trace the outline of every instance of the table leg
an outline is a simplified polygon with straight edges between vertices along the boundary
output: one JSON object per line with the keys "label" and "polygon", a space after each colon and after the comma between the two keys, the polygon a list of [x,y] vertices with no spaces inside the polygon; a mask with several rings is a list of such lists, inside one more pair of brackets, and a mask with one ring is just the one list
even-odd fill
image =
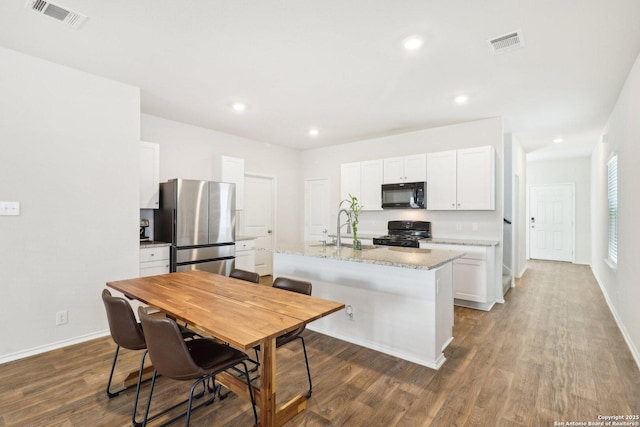
{"label": "table leg", "polygon": [[261,389],[259,405],[260,411],[260,423],[261,427],[276,427],[276,380],[275,376],[276,370],[276,346],[275,339],[267,339],[261,346]]}

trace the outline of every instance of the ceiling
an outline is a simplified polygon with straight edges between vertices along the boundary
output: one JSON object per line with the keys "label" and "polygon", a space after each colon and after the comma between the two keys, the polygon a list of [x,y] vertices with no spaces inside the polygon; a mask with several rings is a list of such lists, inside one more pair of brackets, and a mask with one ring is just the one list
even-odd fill
{"label": "ceiling", "polygon": [[[278,145],[307,149],[492,117],[503,116],[505,129],[521,142],[530,159],[589,154],[601,134],[630,69],[640,51],[640,0],[397,0],[134,0],[53,0],[58,4],[88,17],[78,30],[26,8],[26,0],[1,0],[0,5],[0,45],[141,88],[141,112]],[[525,46],[498,54],[491,53],[488,40],[520,29]],[[424,41],[421,49],[409,52],[402,48],[403,39],[418,34]],[[240,114],[231,108],[234,102],[244,102],[248,108]],[[463,106],[452,101],[462,93],[470,98]],[[314,138],[307,133],[312,126],[320,131]],[[565,140],[559,145],[551,141],[559,136]]]}

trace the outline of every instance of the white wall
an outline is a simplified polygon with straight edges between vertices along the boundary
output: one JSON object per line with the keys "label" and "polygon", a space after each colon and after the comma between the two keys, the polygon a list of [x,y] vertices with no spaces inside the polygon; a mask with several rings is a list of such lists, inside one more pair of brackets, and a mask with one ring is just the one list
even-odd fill
{"label": "white wall", "polygon": [[[275,233],[278,243],[296,242],[302,239],[302,226],[304,206],[303,192],[304,186],[300,170],[300,151],[264,143],[183,123],[145,114],[141,115],[141,140],[160,144],[160,181],[164,182],[173,178],[212,180],[221,180],[221,155],[243,158],[245,162],[245,172],[276,177],[276,216]],[[243,220],[240,213],[239,221]]]}
{"label": "white wall", "polygon": [[[334,224],[340,197],[340,165],[343,163],[376,159],[421,153],[426,153],[481,146],[492,145],[496,148],[496,209],[492,211],[438,211],[416,210],[390,210],[371,212],[363,212],[360,217],[359,231],[364,234],[385,234],[387,229],[387,221],[399,219],[432,221],[432,232],[435,237],[456,237],[502,241],[503,188],[503,138],[502,123],[500,118],[489,119],[442,127],[329,147],[307,150],[302,153],[302,167],[303,179],[325,177],[330,177],[331,187],[332,220],[329,224]],[[472,231],[472,223],[478,223],[478,231]],[[457,223],[462,224],[462,230],[457,230]],[[502,260],[501,252],[497,259]]]}
{"label": "white wall", "polygon": [[[605,294],[607,300],[626,339],[633,351],[636,362],[640,366],[640,270],[638,243],[640,239],[640,228],[638,224],[638,212],[640,212],[640,201],[638,187],[640,177],[640,119],[640,57],[638,57],[621,92],[604,132],[607,136],[607,143],[599,143],[592,152],[591,163],[592,176],[591,185],[592,235],[592,269]],[[618,260],[617,271],[611,268],[603,261],[607,256],[608,239],[607,226],[608,222],[607,205],[607,171],[606,164],[612,153],[618,153]]]}
{"label": "white wall", "polygon": [[527,183],[529,187],[536,185],[570,183],[575,183],[575,264],[591,264],[591,215],[590,210],[591,188],[591,164],[589,156],[548,160],[529,161],[527,165]]}
{"label": "white wall", "polygon": [[526,203],[527,169],[526,154],[520,143],[515,136],[512,141],[512,166],[513,170],[514,211],[513,217],[514,247],[514,272],[516,277],[522,277],[526,269],[527,255],[527,218]]}
{"label": "white wall", "polygon": [[[138,272],[138,220],[139,176],[138,172],[139,96],[138,89],[8,50],[0,47],[0,200],[20,201],[21,216],[0,216],[0,362],[70,343],[96,333],[104,333],[108,328],[100,293],[106,282],[135,276]],[[68,310],[68,325],[55,326],[56,311]]]}

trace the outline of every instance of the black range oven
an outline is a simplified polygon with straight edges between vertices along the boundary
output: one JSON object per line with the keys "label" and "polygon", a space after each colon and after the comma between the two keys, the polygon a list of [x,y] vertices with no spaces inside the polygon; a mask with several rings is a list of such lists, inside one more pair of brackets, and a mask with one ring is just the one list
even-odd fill
{"label": "black range oven", "polygon": [[431,223],[424,221],[388,221],[388,235],[378,237],[373,239],[373,244],[376,245],[396,246],[405,247],[419,247],[420,241],[431,237]]}

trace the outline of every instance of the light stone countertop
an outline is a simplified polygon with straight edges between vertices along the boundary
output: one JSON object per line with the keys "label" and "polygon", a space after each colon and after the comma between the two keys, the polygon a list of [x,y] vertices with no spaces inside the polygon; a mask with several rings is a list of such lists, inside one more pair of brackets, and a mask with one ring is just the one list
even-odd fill
{"label": "light stone countertop", "polygon": [[477,240],[465,239],[451,238],[435,237],[422,240],[421,242],[427,243],[440,244],[458,245],[467,246],[496,246],[500,243],[498,241],[484,240]]}
{"label": "light stone countertop", "polygon": [[321,243],[313,242],[305,242],[297,244],[281,245],[276,248],[274,252],[278,253],[331,259],[347,261],[416,269],[430,270],[441,266],[465,255],[463,251],[438,250],[415,248],[407,248],[384,246],[377,246],[373,249],[354,250],[348,247],[343,247],[339,250],[334,246],[329,245],[325,249]]}
{"label": "light stone countertop", "polygon": [[[497,246],[500,242],[491,240],[481,240],[441,237],[435,237],[421,240],[421,242],[427,243],[440,244],[471,246]],[[372,239],[386,234],[359,234],[358,235],[360,239]],[[352,242],[353,234],[341,234],[341,238],[343,242]],[[329,234],[328,237],[335,238],[337,234]]]}

